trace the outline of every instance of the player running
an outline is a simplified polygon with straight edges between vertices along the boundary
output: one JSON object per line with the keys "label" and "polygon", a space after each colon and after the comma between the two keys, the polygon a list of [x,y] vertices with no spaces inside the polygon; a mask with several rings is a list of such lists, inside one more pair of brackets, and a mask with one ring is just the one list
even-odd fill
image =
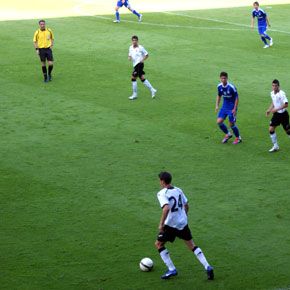
{"label": "player running", "polygon": [[226,134],[221,143],[227,143],[230,138],[232,138],[232,135],[225,124],[224,125],[224,121],[228,116],[229,122],[230,128],[231,128],[236,138],[233,142],[235,145],[242,142],[242,139],[240,135],[239,130],[235,123],[236,123],[236,117],[238,106],[239,99],[237,90],[234,85],[228,82],[228,74],[225,72],[221,72],[220,77],[221,83],[217,86],[218,94],[216,100],[216,106],[215,111],[218,112],[220,101],[223,96],[223,104],[218,114],[217,123],[220,129]]}
{"label": "player running", "polygon": [[[266,33],[268,25],[270,28],[270,25],[269,20],[265,11],[259,8],[259,4],[258,2],[254,2],[253,4],[254,10],[253,8],[252,14],[251,27],[254,28],[254,21],[255,17],[257,17],[258,25],[258,31],[260,35],[261,39],[264,43],[265,44],[264,48],[268,48],[268,47],[273,45],[273,39]],[[267,40],[269,40],[269,45],[267,41]]]}
{"label": "player running", "polygon": [[272,141],[273,145],[273,147],[268,151],[271,153],[278,151],[279,149],[277,138],[275,131],[276,127],[282,124],[283,127],[286,133],[290,137],[289,115],[286,109],[288,106],[288,100],[284,91],[280,90],[280,84],[279,82],[276,78],[272,83],[272,87],[273,91],[271,93],[272,102],[270,106],[266,112],[266,116],[270,116],[270,113],[273,113],[272,120],[271,118],[269,129],[270,137]]}
{"label": "player running", "polygon": [[139,77],[140,79],[146,87],[150,90],[152,98],[155,98],[155,93],[156,95],[157,90],[153,88],[149,81],[145,78],[144,66],[144,62],[149,56],[148,52],[147,52],[143,46],[139,45],[137,36],[132,36],[132,44],[129,48],[129,52],[128,59],[133,62],[134,71],[132,73],[132,84],[133,94],[128,98],[131,100],[137,99],[137,78]]}
{"label": "player running", "polygon": [[129,0],[118,0],[117,2],[116,9],[115,7],[116,13],[115,12],[116,18],[116,20],[114,20],[114,23],[118,23],[120,22],[120,18],[119,9],[124,6],[134,14],[138,17],[138,21],[141,22],[142,20],[142,14],[139,14],[136,10],[132,9],[131,4],[130,6]]}
{"label": "player running", "polygon": [[155,245],[158,250],[162,260],[168,268],[168,270],[165,274],[161,276],[161,279],[167,279],[178,274],[176,269],[171,259],[168,251],[165,247],[165,242],[174,242],[175,238],[177,237],[183,240],[188,249],[193,252],[206,271],[209,280],[214,280],[214,274],[213,267],[209,265],[201,249],[193,242],[191,232],[188,226],[187,216],[189,208],[187,199],[182,190],[171,185],[172,175],[167,172],[162,172],[159,174],[160,184],[162,188],[157,195],[160,205],[162,209],[162,213],[159,225],[159,233]]}

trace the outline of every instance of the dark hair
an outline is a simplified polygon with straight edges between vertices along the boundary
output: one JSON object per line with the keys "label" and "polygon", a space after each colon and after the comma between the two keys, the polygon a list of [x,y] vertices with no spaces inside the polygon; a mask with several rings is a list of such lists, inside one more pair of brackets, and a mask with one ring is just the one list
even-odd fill
{"label": "dark hair", "polygon": [[39,24],[42,22],[46,23],[45,22],[45,20],[41,19],[40,21],[39,19]]}
{"label": "dark hair", "polygon": [[220,77],[224,77],[228,78],[228,73],[223,71],[223,72],[220,73]]}
{"label": "dark hair", "polygon": [[276,79],[274,79],[272,83],[273,84],[278,84],[276,85],[280,86],[280,84],[278,80]]}
{"label": "dark hair", "polygon": [[170,184],[172,180],[172,177],[170,173],[168,172],[160,172],[159,175],[158,174],[160,180],[165,182],[166,184]]}
{"label": "dark hair", "polygon": [[132,40],[137,40],[138,42],[138,36],[134,35],[133,37],[132,35]]}
{"label": "dark hair", "polygon": [[255,5],[259,6],[259,1],[258,3],[257,1],[252,4]]}

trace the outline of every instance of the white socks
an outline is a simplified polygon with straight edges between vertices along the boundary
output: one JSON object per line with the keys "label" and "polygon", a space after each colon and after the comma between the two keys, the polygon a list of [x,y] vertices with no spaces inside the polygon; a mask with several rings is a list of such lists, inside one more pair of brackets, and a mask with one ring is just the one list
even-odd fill
{"label": "white socks", "polygon": [[277,140],[277,136],[276,133],[272,133],[274,134],[270,134],[270,139],[271,137],[272,143],[276,146],[278,146]]}
{"label": "white socks", "polygon": [[136,96],[137,96],[137,81],[132,81],[132,85],[133,95]]}
{"label": "white socks", "polygon": [[175,267],[170,257],[169,253],[167,249],[163,249],[160,253],[159,251],[161,257],[163,261],[166,265],[170,271],[176,270],[175,269]]}
{"label": "white socks", "polygon": [[195,254],[197,258],[204,267],[207,271],[207,269],[209,265],[209,264],[206,259],[203,253],[199,247],[198,247],[194,250],[194,254]]}
{"label": "white socks", "polygon": [[143,83],[151,92],[153,88],[149,81],[147,79],[143,82]]}

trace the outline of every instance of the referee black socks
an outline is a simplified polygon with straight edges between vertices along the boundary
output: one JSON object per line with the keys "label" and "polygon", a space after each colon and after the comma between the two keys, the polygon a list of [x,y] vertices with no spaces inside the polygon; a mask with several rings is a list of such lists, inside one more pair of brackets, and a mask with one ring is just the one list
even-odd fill
{"label": "referee black socks", "polygon": [[45,81],[47,78],[47,70],[46,66],[42,66],[42,70],[44,77]]}
{"label": "referee black socks", "polygon": [[48,75],[50,76],[53,69],[53,65],[49,65],[48,68]]}

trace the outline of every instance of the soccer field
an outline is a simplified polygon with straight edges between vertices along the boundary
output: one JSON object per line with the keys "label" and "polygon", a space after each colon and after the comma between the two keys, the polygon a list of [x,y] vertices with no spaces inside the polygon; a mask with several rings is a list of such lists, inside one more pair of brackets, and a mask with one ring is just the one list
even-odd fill
{"label": "soccer field", "polygon": [[[43,289],[151,290],[166,289],[289,289],[290,285],[290,211],[289,155],[290,140],[281,128],[276,129],[281,151],[274,154],[268,154],[271,143],[268,132],[269,119],[264,116],[270,102],[271,81],[275,78],[280,79],[282,89],[290,96],[289,68],[290,22],[290,4],[268,8],[273,31],[268,31],[274,40],[274,46],[264,50],[256,30],[249,30],[251,8],[243,8],[144,14],[144,22],[139,24],[133,14],[120,15],[124,21],[116,25],[109,16],[48,19],[47,26],[53,29],[56,38],[54,51],[55,65],[52,83],[43,83],[40,65],[32,44],[33,33],[37,28],[37,21],[33,20],[0,22],[0,87],[0,148],[1,152],[0,175],[1,206],[0,243],[0,289],[38,290]],[[208,282],[205,273],[193,254],[179,240],[167,246],[179,272],[178,276],[168,281],[162,281],[160,277],[166,269],[154,245],[161,211],[156,196],[159,186],[157,175],[162,169],[173,173],[173,184],[182,188],[189,199],[189,222],[194,239],[215,269],[216,280]],[[238,125],[244,141],[240,145],[221,144],[222,134],[216,125],[215,102],[219,73],[223,70],[228,71],[230,80],[237,86],[240,98]],[[132,34],[137,34],[150,55],[145,65],[146,76],[158,91],[156,99],[152,100],[148,90],[139,82],[139,98],[130,102],[132,64],[126,60]],[[139,270],[139,260],[147,256],[154,260],[154,270],[148,274]]]}

